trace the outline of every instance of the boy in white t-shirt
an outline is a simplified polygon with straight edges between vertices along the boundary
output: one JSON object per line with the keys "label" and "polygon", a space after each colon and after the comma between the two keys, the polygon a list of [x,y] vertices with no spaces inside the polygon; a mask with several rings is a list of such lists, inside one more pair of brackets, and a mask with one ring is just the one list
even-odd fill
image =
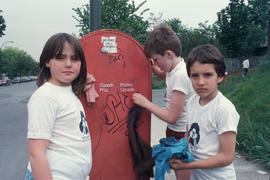
{"label": "boy in white t-shirt", "polygon": [[247,76],[249,67],[249,59],[245,59],[242,64],[243,64],[244,74],[242,75]]}
{"label": "boy in white t-shirt", "polygon": [[218,91],[218,85],[224,80],[225,68],[224,58],[221,53],[215,46],[207,44],[195,47],[190,53],[187,59],[187,73],[190,78],[196,94],[190,98],[187,105],[188,113],[188,138],[191,152],[193,155],[195,160],[189,163],[185,163],[178,159],[171,159],[170,166],[175,169],[192,169],[191,180],[235,180],[236,178],[234,167],[232,163],[234,157],[237,127],[239,120],[239,116],[234,106],[222,93]]}
{"label": "boy in white t-shirt", "polygon": [[[160,78],[166,81],[166,93],[164,97],[166,108],[160,107],[151,102],[145,97],[139,93],[133,93],[133,99],[134,103],[139,105],[145,108],[155,115],[160,119],[167,123],[166,136],[169,137],[175,137],[177,140],[185,137],[186,129],[187,115],[186,117],[187,111],[186,104],[188,100],[194,93],[191,83],[186,71],[186,65],[184,61],[181,57],[182,47],[180,40],[174,31],[166,24],[162,24],[156,27],[148,36],[144,47],[146,56],[151,60],[152,64],[152,69],[155,74]],[[176,171],[176,175],[177,179],[185,180],[189,180],[190,172],[189,170],[182,171]]]}

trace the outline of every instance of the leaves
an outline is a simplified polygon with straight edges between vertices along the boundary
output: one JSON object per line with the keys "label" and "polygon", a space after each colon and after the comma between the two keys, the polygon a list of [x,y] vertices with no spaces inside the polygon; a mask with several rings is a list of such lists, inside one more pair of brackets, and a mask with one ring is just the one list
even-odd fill
{"label": "leaves", "polygon": [[8,47],[1,51],[1,55],[0,53],[1,58],[1,62],[0,73],[5,73],[8,77],[12,78],[16,76],[29,75],[35,75],[38,73],[39,69],[38,63],[33,60],[33,58],[24,51],[14,48]]}
{"label": "leaves", "polygon": [[[134,1],[133,1],[125,0],[101,0],[101,29],[113,29],[121,31],[126,33],[137,39],[139,42],[144,43],[148,33],[147,32],[149,25],[148,21],[144,21],[142,17],[140,17],[150,9],[145,9],[139,13],[141,16],[138,16],[137,14],[142,6],[144,5],[146,1],[144,1],[137,6],[136,7]],[[89,32],[89,4],[85,4],[80,8],[73,8],[73,9],[77,15],[72,17],[80,24],[76,26],[80,28],[80,35],[81,37]]]}
{"label": "leaves", "polygon": [[[0,15],[0,36],[1,38],[4,34],[5,36],[4,32],[6,28],[5,21],[2,15]],[[0,10],[0,13],[2,13],[2,10]]]}
{"label": "leaves", "polygon": [[217,31],[217,38],[219,41],[226,49],[225,55],[228,57],[244,57],[249,55],[254,54],[256,48],[263,44],[265,40],[267,27],[267,12],[269,4],[269,0],[248,0],[248,4],[246,5],[243,0],[230,0],[229,5],[225,8],[218,12],[218,19],[215,24]]}
{"label": "leaves", "polygon": [[223,49],[221,45],[217,43],[216,36],[216,31],[214,26],[210,25],[207,24],[207,22],[203,23],[200,23],[198,28],[193,29],[188,27],[184,25],[182,25],[182,23],[179,19],[175,18],[166,21],[172,28],[174,30],[181,41],[182,45],[182,56],[187,58],[189,51],[190,53],[191,49],[198,45],[203,44],[212,44],[216,45],[219,49]]}

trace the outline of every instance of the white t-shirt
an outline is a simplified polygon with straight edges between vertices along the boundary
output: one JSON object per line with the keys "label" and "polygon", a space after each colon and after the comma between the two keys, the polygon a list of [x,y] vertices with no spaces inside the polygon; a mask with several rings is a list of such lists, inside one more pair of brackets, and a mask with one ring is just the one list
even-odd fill
{"label": "white t-shirt", "polygon": [[[236,110],[234,105],[220,92],[218,92],[217,96],[211,101],[207,104],[203,106],[200,105],[199,102],[200,97],[196,94],[190,98],[190,100],[187,105],[188,109],[188,128],[189,146],[190,150],[193,155],[195,160],[205,159],[211,157],[215,155],[219,152],[219,137],[222,133],[230,131],[237,132],[237,128],[239,120],[239,115]],[[192,169],[191,180],[235,180],[236,178],[234,167],[232,163],[231,164],[223,167],[218,168],[204,169]]]}
{"label": "white t-shirt", "polygon": [[[71,86],[63,87],[54,85],[48,82],[46,82],[33,93],[28,103],[28,139],[43,139],[49,141],[46,155],[48,159],[53,179],[85,180],[90,172],[92,161],[91,140],[83,106],[78,98],[73,92]],[[30,162],[27,167],[31,171]]]}
{"label": "white t-shirt", "polygon": [[249,68],[249,59],[247,59],[243,61],[243,68]]}
{"label": "white t-shirt", "polygon": [[187,116],[186,118],[187,112],[186,104],[188,100],[194,93],[191,82],[187,74],[186,67],[186,65],[183,59],[182,59],[171,72],[167,72],[166,75],[166,87],[165,98],[164,98],[167,109],[169,107],[171,99],[171,95],[174,90],[183,92],[187,97],[182,112],[175,123],[166,123],[168,124],[168,128],[174,131],[179,132],[185,132],[186,130]]}

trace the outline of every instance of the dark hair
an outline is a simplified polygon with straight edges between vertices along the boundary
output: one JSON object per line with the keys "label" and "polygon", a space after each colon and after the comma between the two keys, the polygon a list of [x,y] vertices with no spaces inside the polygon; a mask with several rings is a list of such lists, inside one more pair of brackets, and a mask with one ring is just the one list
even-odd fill
{"label": "dark hair", "polygon": [[225,65],[224,57],[220,51],[213,45],[209,44],[204,44],[206,45],[201,45],[197,46],[191,50],[186,61],[186,65],[188,76],[190,76],[190,67],[197,61],[202,64],[212,64],[215,66],[215,70],[219,77],[221,77],[225,75],[226,66]]}
{"label": "dark hair", "polygon": [[40,86],[50,79],[51,75],[50,70],[46,65],[51,59],[62,53],[65,42],[69,43],[72,48],[73,48],[76,55],[81,62],[80,72],[77,78],[71,82],[73,92],[78,96],[82,93],[86,83],[86,76],[87,72],[86,67],[86,63],[84,53],[82,47],[80,43],[76,38],[69,34],[65,33],[59,33],[50,37],[47,41],[42,51],[40,58],[40,70],[37,81],[37,85]]}
{"label": "dark hair", "polygon": [[153,53],[158,54],[163,56],[165,53],[165,51],[170,50],[174,52],[177,57],[181,56],[182,51],[182,47],[180,39],[178,37],[171,27],[166,24],[162,24],[158,26],[148,35],[148,36],[146,40],[144,48],[147,58],[150,58]]}

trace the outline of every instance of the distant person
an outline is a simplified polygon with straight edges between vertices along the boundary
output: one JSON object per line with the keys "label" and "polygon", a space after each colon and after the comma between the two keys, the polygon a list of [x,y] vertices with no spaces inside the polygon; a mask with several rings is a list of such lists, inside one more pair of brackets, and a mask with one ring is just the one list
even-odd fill
{"label": "distant person", "polygon": [[234,167],[232,163],[234,157],[236,140],[236,135],[239,119],[239,115],[236,110],[234,105],[218,90],[218,85],[224,80],[225,68],[224,58],[220,51],[213,45],[201,45],[193,48],[187,59],[187,71],[196,94],[190,98],[187,106],[188,110],[188,137],[190,150],[195,160],[188,163],[185,163],[178,159],[171,159],[170,166],[175,169],[191,169],[191,180],[236,180],[236,176]]}
{"label": "distant person", "polygon": [[245,59],[242,63],[243,64],[244,74],[242,75],[247,76],[249,67],[249,59]]}
{"label": "distant person", "polygon": [[[154,29],[147,38],[145,45],[145,55],[149,58],[152,65],[152,69],[155,74],[160,78],[166,81],[166,93],[164,98],[166,106],[165,109],[156,105],[151,102],[145,97],[139,93],[133,93],[133,99],[134,103],[145,108],[154,114],[159,118],[167,123],[166,136],[169,137],[174,137],[178,139],[185,137],[186,130],[187,116],[186,118],[187,111],[186,104],[188,99],[194,92],[189,78],[186,71],[186,65],[183,58],[181,57],[182,47],[181,43],[178,37],[174,31],[167,24],[162,24]],[[190,171],[176,171],[176,176],[178,180],[189,180]]]}
{"label": "distant person", "polygon": [[87,180],[92,164],[91,140],[84,110],[78,96],[83,93],[87,79],[86,65],[84,53],[79,41],[69,34],[63,33],[58,33],[49,38],[44,47],[40,59],[40,72],[37,81],[38,88],[31,97],[28,103],[28,133],[27,131],[29,160],[27,172],[25,176],[25,180],[32,180],[45,179],[47,180],[56,179]]}

